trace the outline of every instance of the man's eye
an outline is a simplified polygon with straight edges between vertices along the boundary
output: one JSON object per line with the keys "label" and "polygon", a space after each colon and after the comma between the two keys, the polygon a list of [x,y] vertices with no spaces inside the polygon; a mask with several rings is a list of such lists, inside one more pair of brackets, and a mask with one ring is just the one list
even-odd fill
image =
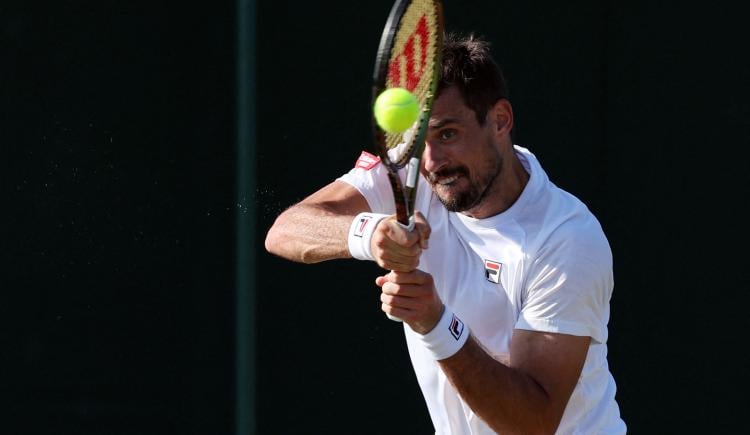
{"label": "man's eye", "polygon": [[439,136],[441,140],[446,141],[452,139],[456,134],[456,130],[454,129],[443,129],[445,130],[441,130]]}

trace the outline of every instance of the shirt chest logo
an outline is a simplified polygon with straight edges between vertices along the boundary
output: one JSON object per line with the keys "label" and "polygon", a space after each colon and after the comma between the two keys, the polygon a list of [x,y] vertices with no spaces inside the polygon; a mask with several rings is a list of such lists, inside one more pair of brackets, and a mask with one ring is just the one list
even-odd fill
{"label": "shirt chest logo", "polygon": [[502,267],[502,263],[490,260],[484,260],[485,272],[485,276],[488,281],[495,283],[499,283],[500,277],[500,272]]}

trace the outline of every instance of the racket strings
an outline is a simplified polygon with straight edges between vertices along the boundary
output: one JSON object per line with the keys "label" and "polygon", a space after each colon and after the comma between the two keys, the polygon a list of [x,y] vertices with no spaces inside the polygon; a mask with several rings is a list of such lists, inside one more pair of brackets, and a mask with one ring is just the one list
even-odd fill
{"label": "racket strings", "polygon": [[[399,26],[394,36],[394,41],[389,60],[386,87],[402,87],[413,93],[422,108],[429,107],[432,99],[432,84],[434,67],[439,58],[439,45],[438,6],[434,0],[419,0],[411,2],[400,21]],[[385,143],[392,162],[401,168],[406,165],[414,148],[417,137],[416,131],[428,121],[426,117],[428,113],[423,110],[414,125],[404,133],[385,133]]]}

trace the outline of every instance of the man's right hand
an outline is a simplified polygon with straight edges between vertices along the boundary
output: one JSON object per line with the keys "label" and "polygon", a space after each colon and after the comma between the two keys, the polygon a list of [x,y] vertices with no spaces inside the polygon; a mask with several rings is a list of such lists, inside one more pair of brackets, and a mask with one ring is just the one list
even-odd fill
{"label": "man's right hand", "polygon": [[372,236],[371,243],[371,250],[377,264],[385,269],[401,272],[409,272],[416,269],[423,249],[427,249],[431,230],[429,224],[420,212],[415,212],[415,227],[410,231],[396,220],[395,215],[380,221]]}

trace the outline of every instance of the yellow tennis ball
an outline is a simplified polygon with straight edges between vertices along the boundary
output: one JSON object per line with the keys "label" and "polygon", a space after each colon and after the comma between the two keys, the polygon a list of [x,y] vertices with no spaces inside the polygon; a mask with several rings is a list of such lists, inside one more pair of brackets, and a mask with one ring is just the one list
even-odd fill
{"label": "yellow tennis ball", "polygon": [[376,99],[373,110],[376,121],[381,128],[390,133],[402,133],[414,124],[418,117],[420,112],[420,106],[416,97],[410,92],[403,88],[389,88],[381,93]]}

